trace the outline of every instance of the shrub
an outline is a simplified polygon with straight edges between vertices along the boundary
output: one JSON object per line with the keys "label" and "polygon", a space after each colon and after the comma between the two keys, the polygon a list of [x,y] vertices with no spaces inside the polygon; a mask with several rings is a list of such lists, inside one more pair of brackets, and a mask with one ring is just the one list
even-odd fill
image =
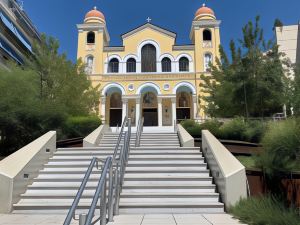
{"label": "shrub", "polygon": [[197,123],[193,120],[186,120],[181,122],[182,126],[193,136],[201,136],[201,131],[204,130],[208,130],[213,134],[216,136],[219,136],[219,129],[221,125],[222,124],[218,121],[214,119],[212,120],[206,121],[205,123],[199,124]]}
{"label": "shrub", "polygon": [[85,137],[100,125],[101,125],[101,121],[99,117],[95,116],[89,116],[85,117],[69,117],[65,122],[63,128],[63,134],[64,134],[63,138],[64,138]]}
{"label": "shrub", "polygon": [[263,197],[251,197],[247,199],[243,199],[239,201],[236,205],[229,210],[230,213],[234,215],[234,217],[238,218],[241,222],[253,225],[299,225],[300,218],[297,214],[295,209],[287,208],[280,202],[273,197],[269,196]]}
{"label": "shrub", "polygon": [[260,167],[264,168],[267,173],[271,175],[276,173],[280,171],[292,171],[296,164],[300,163],[298,157],[300,153],[300,128],[299,119],[289,119],[289,120],[277,122],[270,122],[264,136],[262,140],[263,150],[257,159],[257,163]]}
{"label": "shrub", "polygon": [[209,130],[214,136],[219,137],[220,135],[220,128],[222,124],[222,123],[215,119],[211,119],[213,120],[206,121],[205,123],[200,124],[200,129],[203,130]]}
{"label": "shrub", "polygon": [[243,141],[247,140],[246,132],[248,127],[247,123],[245,122],[243,118],[239,117],[238,117],[236,118],[235,118],[229,122],[223,124],[220,130],[220,134],[222,139],[233,140],[238,140]]}
{"label": "shrub", "polygon": [[265,131],[265,126],[266,128],[265,122],[261,121],[248,121],[247,124],[248,124],[247,129],[245,132],[246,139],[251,142],[258,143],[260,143],[263,135]]}

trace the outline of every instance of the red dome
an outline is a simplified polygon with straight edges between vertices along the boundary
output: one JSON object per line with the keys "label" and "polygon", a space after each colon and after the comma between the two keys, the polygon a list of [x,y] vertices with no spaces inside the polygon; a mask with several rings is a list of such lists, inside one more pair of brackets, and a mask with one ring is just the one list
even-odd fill
{"label": "red dome", "polygon": [[210,8],[205,6],[205,4],[203,4],[203,6],[197,10],[196,15],[195,13],[195,17],[197,17],[201,15],[210,15],[215,16],[215,15],[214,11]]}
{"label": "red dome", "polygon": [[87,19],[93,17],[99,18],[103,20],[105,20],[105,17],[103,13],[99,11],[98,11],[96,7],[94,7],[94,9],[90,11],[86,14],[85,19]]}

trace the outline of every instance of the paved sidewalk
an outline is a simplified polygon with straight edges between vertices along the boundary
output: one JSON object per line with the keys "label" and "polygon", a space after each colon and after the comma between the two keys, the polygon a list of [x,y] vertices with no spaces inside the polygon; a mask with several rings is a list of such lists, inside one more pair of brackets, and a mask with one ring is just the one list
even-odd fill
{"label": "paved sidewalk", "polygon": [[[233,219],[230,215],[226,214],[161,214],[147,214],[145,215],[141,214],[139,215],[122,215],[114,217],[114,222],[107,224],[110,225],[235,225],[242,224],[237,221]],[[59,225],[63,224],[66,215],[39,214],[41,215],[19,214],[0,214],[0,225]],[[70,224],[74,225],[78,225],[78,221],[74,221]]]}
{"label": "paved sidewalk", "polygon": [[233,219],[230,215],[226,214],[147,214],[143,215],[122,215],[114,217],[114,222],[107,224],[110,225],[236,225],[241,224],[237,220]]}

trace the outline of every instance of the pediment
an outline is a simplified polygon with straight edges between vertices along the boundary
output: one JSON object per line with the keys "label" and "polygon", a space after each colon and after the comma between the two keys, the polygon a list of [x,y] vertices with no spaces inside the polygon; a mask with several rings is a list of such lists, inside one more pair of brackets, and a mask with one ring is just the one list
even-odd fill
{"label": "pediment", "polygon": [[176,37],[176,33],[173,32],[150,23],[147,23],[134,29],[126,33],[121,36],[123,40],[124,39],[127,38],[133,35],[134,35],[139,32],[143,32],[145,30],[151,29],[160,33],[164,35],[166,35],[170,37],[175,39]]}

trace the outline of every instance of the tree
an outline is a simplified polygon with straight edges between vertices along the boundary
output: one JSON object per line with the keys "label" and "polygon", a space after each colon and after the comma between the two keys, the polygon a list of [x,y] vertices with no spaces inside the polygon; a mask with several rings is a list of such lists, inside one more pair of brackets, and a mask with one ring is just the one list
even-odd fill
{"label": "tree", "polygon": [[275,31],[276,27],[283,27],[283,24],[280,19],[276,18],[274,22],[273,31]]}
{"label": "tree", "polygon": [[97,112],[98,110],[99,98],[100,94],[97,87],[93,88],[84,71],[84,65],[79,61],[75,64],[67,60],[65,54],[59,54],[58,52],[59,44],[57,40],[52,37],[47,37],[42,34],[42,44],[35,44],[33,49],[35,58],[28,62],[28,67],[36,71],[40,77],[40,84],[41,98],[49,104],[58,106],[63,108],[64,111],[73,116],[80,115],[86,115],[92,112]]}
{"label": "tree", "polygon": [[278,46],[272,41],[265,41],[263,35],[263,30],[259,25],[259,17],[256,17],[255,23],[249,22],[242,28],[243,37],[239,42],[238,48],[234,41],[230,41],[230,47],[231,59],[228,58],[222,46],[220,46],[220,59],[217,59],[216,65],[211,65],[211,76],[201,76],[204,82],[202,89],[206,94],[202,99],[207,103],[205,107],[206,112],[211,116],[230,117],[237,116],[254,117],[261,116],[259,117],[269,116],[280,111],[284,102],[284,81],[284,71],[282,64],[281,55],[278,50]]}
{"label": "tree", "polygon": [[[0,155],[6,156],[50,130],[56,130],[58,133],[58,137],[67,136],[61,133],[66,132],[66,128],[71,127],[74,117],[80,117],[80,120],[76,120],[77,132],[84,134],[86,130],[81,133],[79,123],[89,121],[90,127],[94,127],[99,125],[99,120],[95,119],[100,94],[97,87],[93,88],[85,73],[81,62],[73,63],[67,60],[65,55],[58,53],[59,42],[53,38],[43,35],[41,44],[34,43],[34,58],[27,61],[23,67],[11,63],[8,70],[0,67]],[[85,120],[84,117],[93,117],[93,120]],[[68,119],[73,117],[73,120]]]}

